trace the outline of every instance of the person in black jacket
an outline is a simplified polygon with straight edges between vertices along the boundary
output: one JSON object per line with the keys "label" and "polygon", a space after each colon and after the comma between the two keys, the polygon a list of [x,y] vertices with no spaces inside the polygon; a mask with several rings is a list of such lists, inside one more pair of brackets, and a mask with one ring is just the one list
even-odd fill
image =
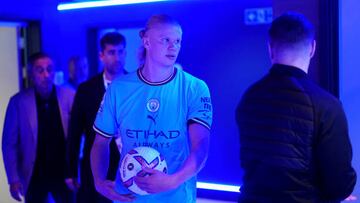
{"label": "person in black jacket", "polygon": [[[124,36],[116,32],[111,32],[104,35],[100,41],[100,50],[99,57],[104,66],[104,71],[85,82],[79,85],[76,93],[72,110],[69,128],[68,159],[69,177],[65,180],[69,188],[73,190],[78,190],[77,199],[77,203],[103,203],[112,202],[97,192],[94,185],[90,164],[90,152],[95,136],[95,132],[92,127],[101,102],[106,89],[113,79],[125,73],[124,67],[126,54],[126,42]],[[115,180],[120,157],[119,151],[115,140],[112,140],[110,150],[110,166],[108,171],[107,178],[111,180]],[[82,134],[85,134],[85,138],[83,154],[80,164],[80,184],[78,180],[79,153]]]}
{"label": "person in black jacket", "polygon": [[241,166],[244,171],[243,181],[239,202],[244,203],[249,202],[264,203],[274,202],[278,203],[309,202],[339,202],[349,196],[353,190],[356,180],[356,174],[351,165],[352,151],[348,133],[347,121],[342,107],[338,99],[322,89],[308,78],[307,73],[310,61],[315,51],[314,29],[312,25],[302,14],[294,13],[286,13],[277,18],[272,22],[269,32],[269,49],[272,66],[269,73],[250,87],[244,94],[236,110],[236,118],[240,134],[240,150]]}

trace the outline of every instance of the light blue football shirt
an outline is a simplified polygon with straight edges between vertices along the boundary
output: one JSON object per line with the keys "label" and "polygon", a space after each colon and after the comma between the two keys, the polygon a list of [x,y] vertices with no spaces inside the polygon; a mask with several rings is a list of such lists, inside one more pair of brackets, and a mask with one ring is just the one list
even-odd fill
{"label": "light blue football shirt", "polygon": [[[96,132],[106,137],[121,136],[122,143],[121,160],[127,152],[136,147],[143,146],[147,146],[152,147],[159,151],[165,158],[168,168],[168,173],[172,174],[178,170],[187,158],[190,152],[189,144],[188,125],[189,122],[196,122],[210,129],[212,121],[212,107],[209,90],[205,82],[179,69],[174,69],[173,75],[165,81],[154,83],[147,81],[142,75],[140,70],[123,76],[113,81],[107,90],[102,104],[97,115],[94,126]],[[143,196],[138,196],[135,202],[148,203],[170,202],[173,203],[191,203],[196,201],[196,178],[194,177],[184,183],[176,189],[171,191]],[[130,193],[128,189],[123,186],[120,179],[119,173],[117,179],[117,191],[123,194]]]}

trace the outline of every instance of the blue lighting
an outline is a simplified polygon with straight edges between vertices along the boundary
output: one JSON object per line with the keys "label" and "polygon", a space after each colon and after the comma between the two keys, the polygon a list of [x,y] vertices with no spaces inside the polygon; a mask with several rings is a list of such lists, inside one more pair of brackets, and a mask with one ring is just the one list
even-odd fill
{"label": "blue lighting", "polygon": [[27,25],[26,23],[22,22],[14,22],[0,21],[0,27],[26,27]]}
{"label": "blue lighting", "polygon": [[168,1],[166,0],[105,0],[101,1],[89,1],[85,2],[65,3],[61,3],[57,6],[57,10],[65,10],[78,9],[87,8],[102,7],[109,6],[122,5],[131,4],[146,3],[155,2]]}
{"label": "blue lighting", "polygon": [[233,192],[239,192],[240,190],[240,186],[227,185],[219,184],[209,183],[201,182],[197,182],[197,188],[203,189],[214,190],[220,191]]}

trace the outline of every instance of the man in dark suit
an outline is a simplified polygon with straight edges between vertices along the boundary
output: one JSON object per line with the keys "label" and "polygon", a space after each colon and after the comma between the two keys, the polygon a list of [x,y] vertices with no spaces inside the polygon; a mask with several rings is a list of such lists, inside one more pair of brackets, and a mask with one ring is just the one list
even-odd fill
{"label": "man in dark suit", "polygon": [[[116,32],[111,32],[104,35],[100,41],[101,51],[100,49],[99,57],[104,66],[104,71],[83,83],[78,88],[75,97],[69,127],[68,157],[69,177],[65,180],[69,188],[75,191],[78,190],[77,199],[77,203],[97,203],[112,202],[97,192],[94,185],[90,164],[90,152],[95,136],[95,132],[92,127],[101,102],[106,89],[113,79],[125,73],[124,66],[126,54],[126,42],[124,37],[120,34]],[[110,151],[110,166],[108,171],[107,178],[111,180],[115,179],[118,167],[120,155],[116,142],[112,139]],[[81,138],[85,133],[85,140],[84,144],[83,157],[80,163],[80,184],[78,181],[78,169]]]}
{"label": "man in dark suit", "polygon": [[54,85],[55,66],[52,59],[46,53],[36,53],[30,57],[29,64],[29,74],[34,86],[23,90],[11,97],[7,108],[2,140],[2,146],[4,163],[10,188],[11,196],[18,201],[21,201],[21,196],[25,196],[25,203],[44,203],[48,202],[48,195],[51,194],[56,203],[72,203],[73,193],[67,188],[64,182],[65,174],[65,170],[67,130],[70,113],[75,92],[71,89]]}

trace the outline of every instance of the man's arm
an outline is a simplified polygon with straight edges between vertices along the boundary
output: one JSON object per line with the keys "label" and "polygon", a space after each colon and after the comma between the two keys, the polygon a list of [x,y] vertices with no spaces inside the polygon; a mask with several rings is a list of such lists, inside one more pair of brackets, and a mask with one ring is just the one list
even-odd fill
{"label": "man's arm", "polygon": [[319,143],[315,147],[315,163],[318,169],[319,184],[321,196],[327,200],[342,200],[349,196],[353,190],[356,180],[356,174],[351,165],[352,155],[352,150],[348,133],[347,121],[343,110],[340,105],[333,105],[328,112],[322,116],[321,123]]}
{"label": "man's arm", "polygon": [[75,96],[74,102],[72,107],[70,120],[69,125],[67,145],[67,177],[65,181],[70,190],[76,191],[79,188],[78,177],[79,153],[80,151],[81,138],[84,132],[85,128],[85,113],[83,108],[84,102],[86,102],[84,98],[84,94],[82,90],[82,86],[80,86]]}
{"label": "man's arm", "polygon": [[180,170],[175,173],[174,175],[180,184],[179,185],[195,175],[203,168],[206,162],[208,156],[210,137],[210,133],[209,129],[202,125],[197,123],[193,123],[189,125],[189,133],[191,146],[190,147],[191,151],[189,156]]}
{"label": "man's arm", "polygon": [[91,152],[91,167],[94,179],[95,187],[98,192],[111,200],[124,201],[131,201],[135,198],[133,196],[128,194],[124,195],[119,194],[115,190],[115,182],[106,179],[106,177],[109,165],[109,145],[112,138],[107,138],[98,134],[96,134],[95,140],[92,147]]}
{"label": "man's arm", "polygon": [[23,196],[23,187],[19,177],[18,170],[17,172],[18,166],[18,160],[19,154],[18,150],[19,146],[19,112],[17,108],[17,101],[15,97],[12,97],[9,102],[6,113],[2,139],[2,147],[4,163],[10,188],[10,192],[12,197],[17,200],[21,202],[21,196]]}
{"label": "man's arm", "polygon": [[191,146],[190,147],[190,155],[186,160],[183,165],[176,173],[169,175],[163,173],[159,171],[152,169],[146,168],[142,169],[151,175],[150,176],[144,177],[136,177],[135,180],[136,184],[143,190],[147,191],[149,193],[158,193],[164,191],[170,190],[176,188],[187,180],[196,175],[204,166],[208,156],[209,147],[210,133],[209,129],[202,125],[197,123],[193,123],[189,125],[189,134]]}

